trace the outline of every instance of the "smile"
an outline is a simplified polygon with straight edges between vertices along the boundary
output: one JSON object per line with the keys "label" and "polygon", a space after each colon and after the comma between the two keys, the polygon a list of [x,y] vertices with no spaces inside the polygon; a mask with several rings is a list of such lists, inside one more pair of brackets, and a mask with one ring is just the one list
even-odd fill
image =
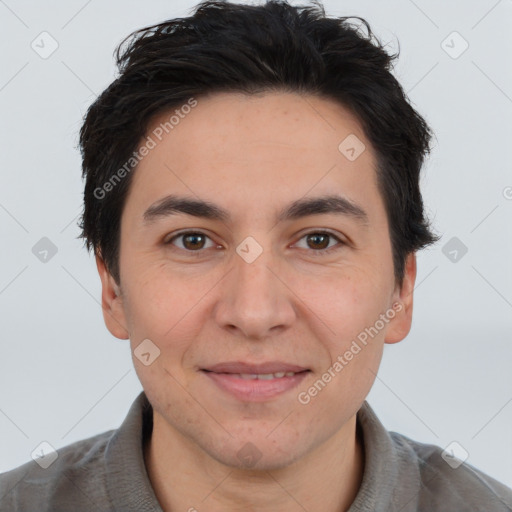
{"label": "smile", "polygon": [[240,401],[247,402],[260,402],[275,398],[297,387],[311,370],[264,373],[236,373],[218,372],[203,370],[202,372],[223,394],[227,394]]}
{"label": "smile", "polygon": [[237,376],[243,379],[254,380],[254,379],[265,380],[270,380],[275,378],[292,377],[295,375],[295,372],[275,372],[277,373],[259,374],[231,374]]}

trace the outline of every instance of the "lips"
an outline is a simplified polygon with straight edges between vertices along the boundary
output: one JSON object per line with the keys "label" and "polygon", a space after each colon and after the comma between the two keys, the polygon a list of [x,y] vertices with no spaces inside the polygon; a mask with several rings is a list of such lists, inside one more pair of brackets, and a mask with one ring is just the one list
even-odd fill
{"label": "lips", "polygon": [[311,370],[301,366],[276,361],[258,364],[253,364],[242,362],[223,362],[201,369],[202,373],[224,393],[226,393],[240,401],[247,402],[261,402],[273,399],[294,389],[299,385]]}
{"label": "lips", "polygon": [[261,375],[294,373],[298,373],[309,370],[308,368],[277,361],[269,362],[257,364],[252,364],[244,362],[224,362],[203,368],[201,369],[203,370],[216,373],[250,375]]}

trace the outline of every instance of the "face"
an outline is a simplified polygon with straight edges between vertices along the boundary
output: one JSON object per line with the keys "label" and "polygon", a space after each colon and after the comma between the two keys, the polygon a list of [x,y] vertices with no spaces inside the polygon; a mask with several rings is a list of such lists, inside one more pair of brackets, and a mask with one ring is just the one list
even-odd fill
{"label": "face", "polygon": [[[232,467],[281,468],[311,453],[334,436],[342,436],[374,383],[384,344],[401,340],[410,329],[415,268],[414,254],[408,258],[403,286],[395,284],[388,224],[384,204],[377,187],[375,155],[357,119],[335,101],[287,93],[270,93],[257,96],[223,93],[197,99],[197,105],[157,142],[137,166],[122,215],[120,254],[120,290],[97,258],[102,283],[105,320],[114,337],[130,339],[132,354],[145,339],[143,362],[133,355],[136,371],[155,413],[155,427],[187,440],[200,453]],[[200,208],[164,202],[167,196],[206,203],[214,209]],[[172,113],[154,119],[147,134],[154,132]]]}

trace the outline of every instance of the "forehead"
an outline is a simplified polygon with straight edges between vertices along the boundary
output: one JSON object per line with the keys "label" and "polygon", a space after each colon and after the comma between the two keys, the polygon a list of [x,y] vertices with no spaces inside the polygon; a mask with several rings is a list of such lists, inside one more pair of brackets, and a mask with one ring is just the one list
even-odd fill
{"label": "forehead", "polygon": [[140,210],[167,193],[179,193],[211,199],[218,203],[225,199],[232,206],[247,210],[247,200],[263,209],[268,202],[275,206],[308,194],[345,193],[368,198],[376,194],[376,162],[373,150],[357,118],[347,109],[335,101],[310,95],[271,92],[252,96],[236,93],[218,93],[196,99],[197,106],[181,111],[179,106],[158,115],[148,126],[146,136],[154,139],[155,145],[137,166],[130,191],[131,201]]}

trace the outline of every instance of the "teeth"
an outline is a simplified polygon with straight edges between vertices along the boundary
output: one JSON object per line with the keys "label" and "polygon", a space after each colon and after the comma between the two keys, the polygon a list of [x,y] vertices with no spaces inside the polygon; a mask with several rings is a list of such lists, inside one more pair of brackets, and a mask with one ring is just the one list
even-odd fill
{"label": "teeth", "polygon": [[242,379],[249,380],[253,380],[257,379],[262,380],[270,380],[276,378],[291,377],[295,375],[295,372],[275,372],[277,373],[261,374],[238,374]]}

